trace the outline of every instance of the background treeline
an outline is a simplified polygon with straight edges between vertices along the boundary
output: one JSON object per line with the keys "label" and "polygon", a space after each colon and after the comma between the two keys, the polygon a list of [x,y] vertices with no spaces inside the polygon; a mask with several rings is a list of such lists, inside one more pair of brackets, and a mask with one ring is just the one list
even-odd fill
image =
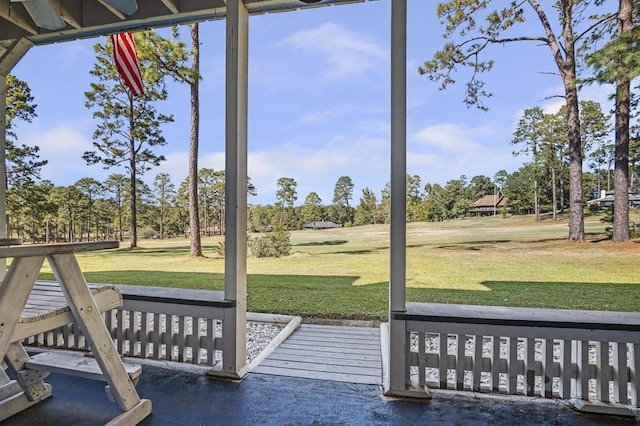
{"label": "background treeline", "polygon": [[[46,180],[10,187],[7,194],[8,235],[35,242],[56,242],[113,239],[125,240],[129,237],[129,181],[123,174],[112,174],[103,182],[84,177],[71,186],[57,186]],[[553,184],[549,167],[543,163],[537,166],[530,161],[512,173],[501,170],[492,178],[481,175],[470,178],[465,176],[440,184],[423,183],[420,175],[407,175],[407,221],[440,221],[466,217],[474,202],[485,195],[504,194],[509,214],[534,214],[536,206],[535,195],[539,197],[538,206],[541,213],[551,213],[555,209],[561,212],[568,203],[567,178],[568,171],[565,165],[555,172],[558,183],[555,207],[553,203]],[[307,195],[302,202],[298,202],[297,183],[293,178],[279,178],[275,204],[248,204],[248,227],[251,232],[263,232],[277,229],[296,230],[314,222],[330,221],[343,226],[389,223],[390,193],[388,184],[378,194],[366,186],[354,201],[353,182],[349,176],[341,176],[336,183],[333,200],[325,204],[315,191]],[[139,234],[141,238],[187,237],[190,233],[186,178],[177,188],[168,174],[157,174],[151,186],[139,180],[137,187],[137,205]],[[198,173],[200,235],[224,234],[224,171],[203,168]],[[610,169],[604,168],[585,173],[585,200],[597,198],[599,189],[608,189]],[[250,183],[248,195],[257,195],[257,189]],[[634,190],[638,192],[638,180],[634,179]],[[507,213],[504,208],[499,214]]]}

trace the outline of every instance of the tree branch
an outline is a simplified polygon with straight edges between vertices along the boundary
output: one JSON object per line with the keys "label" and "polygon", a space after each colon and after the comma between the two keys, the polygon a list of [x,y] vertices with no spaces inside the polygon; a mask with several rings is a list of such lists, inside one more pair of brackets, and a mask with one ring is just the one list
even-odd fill
{"label": "tree branch", "polygon": [[500,39],[489,39],[490,44],[491,43],[504,43],[522,41],[540,41],[546,44],[549,44],[549,38],[545,37],[522,36],[520,37],[516,37]]}
{"label": "tree branch", "polygon": [[616,18],[617,14],[615,13],[611,13],[609,14],[603,15],[603,17],[590,26],[581,33],[577,35],[574,39],[576,42],[589,33],[595,28],[601,24],[609,20],[614,19]]}

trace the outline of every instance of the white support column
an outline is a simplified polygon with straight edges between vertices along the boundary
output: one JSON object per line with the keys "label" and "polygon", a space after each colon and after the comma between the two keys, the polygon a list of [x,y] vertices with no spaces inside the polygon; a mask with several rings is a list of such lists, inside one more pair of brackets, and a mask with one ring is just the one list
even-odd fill
{"label": "white support column", "polygon": [[407,54],[407,0],[392,0],[391,8],[391,215],[390,238],[390,275],[389,298],[389,342],[388,346],[389,356],[389,384],[385,383],[385,393],[389,395],[407,396],[419,398],[431,398],[426,386],[420,387],[418,383],[412,384],[409,375],[409,358],[408,335],[405,321],[394,319],[394,314],[406,312],[406,159],[407,143],[406,130]]}
{"label": "white support column", "polygon": [[[0,58],[0,177],[6,176],[6,121],[7,89],[6,80],[8,75],[13,68],[33,45],[28,39],[18,39]],[[6,178],[0,178],[0,238],[7,238],[6,204],[7,202],[6,193]],[[6,259],[0,259],[0,281],[4,278],[6,267]]]}
{"label": "white support column", "polygon": [[223,356],[222,375],[241,377],[246,373],[246,327],[247,269],[246,265],[247,245],[247,123],[248,83],[248,12],[242,0],[227,0],[226,33],[226,120],[225,227],[225,299],[235,301],[235,308],[229,309],[225,315],[223,326]]}

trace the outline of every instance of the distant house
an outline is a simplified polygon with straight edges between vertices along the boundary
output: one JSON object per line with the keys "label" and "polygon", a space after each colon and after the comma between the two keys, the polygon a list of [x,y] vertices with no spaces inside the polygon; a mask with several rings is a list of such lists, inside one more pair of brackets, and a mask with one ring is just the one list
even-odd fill
{"label": "distant house", "polygon": [[331,221],[315,221],[307,224],[304,227],[305,230],[309,229],[310,230],[316,230],[329,229],[338,228],[342,227],[342,226]]}
{"label": "distant house", "polygon": [[473,203],[471,209],[469,209],[468,214],[470,216],[488,216],[495,215],[499,214],[502,209],[506,207],[506,199],[503,195],[499,194],[495,195],[491,194],[482,197]]}
{"label": "distant house", "polygon": [[[614,202],[614,191],[608,191],[602,190],[599,198],[594,199],[587,202],[587,206],[596,205],[601,208],[605,208],[612,207]],[[640,194],[631,192],[628,194],[629,200],[629,206],[636,206],[640,205]]]}

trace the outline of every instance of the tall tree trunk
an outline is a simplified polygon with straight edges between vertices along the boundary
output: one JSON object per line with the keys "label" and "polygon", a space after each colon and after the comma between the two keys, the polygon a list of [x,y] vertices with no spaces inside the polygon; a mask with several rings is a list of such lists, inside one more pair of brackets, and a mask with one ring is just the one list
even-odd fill
{"label": "tall tree trunk", "polygon": [[[565,192],[565,184],[563,176],[563,174],[561,171],[559,180],[560,188],[560,211],[564,213],[565,199],[566,199]],[[562,164],[560,167],[562,168]]]}
{"label": "tall tree trunk", "polygon": [[90,196],[89,203],[88,214],[87,227],[88,225],[87,232],[87,241],[90,241],[91,225],[92,205],[92,201]]}
{"label": "tall tree trunk", "polygon": [[122,242],[123,240],[123,210],[122,201],[119,197],[118,202],[118,223],[119,237],[119,241]]}
{"label": "tall tree trunk", "polygon": [[576,76],[575,45],[573,26],[573,8],[576,2],[569,0],[561,0],[558,5],[562,23],[562,37],[564,41],[564,47],[560,45],[542,8],[537,0],[527,0],[538,15],[545,30],[553,56],[563,81],[567,111],[569,166],[569,241],[576,242],[584,242],[584,224],[582,170],[582,147],[580,133],[579,107]]}
{"label": "tall tree trunk", "polygon": [[626,56],[631,50],[631,42],[630,37],[633,26],[632,14],[633,10],[633,0],[620,0],[618,14],[618,33],[622,43],[620,55],[616,60],[617,71],[616,82],[615,127],[615,149],[614,192],[613,242],[624,242],[629,241],[629,127],[630,103],[630,71],[626,61]]}
{"label": "tall tree trunk", "polygon": [[557,192],[556,175],[556,171],[555,166],[552,166],[551,170],[552,190],[552,217],[553,221],[557,221]]}
{"label": "tall tree trunk", "polygon": [[564,0],[560,2],[562,9],[563,35],[566,52],[565,58],[561,65],[560,69],[564,85],[567,111],[569,158],[569,242],[584,242],[584,211],[582,167],[583,159],[580,125],[575,56],[575,43],[572,22],[573,17],[572,10],[574,6],[572,1]]}
{"label": "tall tree trunk", "polygon": [[191,102],[191,126],[189,156],[189,206],[190,236],[190,256],[195,257],[203,257],[201,243],[198,198],[198,178],[197,174],[198,170],[199,134],[199,30],[197,22],[190,25],[191,30],[192,52],[192,69],[195,75],[193,81],[190,82]]}
{"label": "tall tree trunk", "polygon": [[[129,150],[130,154],[129,164],[130,168],[130,211],[131,215],[130,226],[130,248],[137,248],[137,193],[136,189],[137,185],[136,176],[136,164],[135,141],[131,135]],[[133,116],[133,95],[130,93],[130,106],[131,110],[130,117],[131,117],[130,124],[130,135],[134,134],[133,130],[134,125]]]}
{"label": "tall tree trunk", "polygon": [[539,199],[539,195],[538,182],[537,178],[535,179],[534,180],[534,216],[536,221],[540,221],[540,216]]}
{"label": "tall tree trunk", "polygon": [[572,65],[565,76],[566,101],[568,118],[569,164],[569,241],[576,242],[584,242],[584,208],[582,175],[582,163],[583,159],[580,132],[579,111],[577,91],[575,86],[576,82],[575,76],[575,63],[572,58]]}

